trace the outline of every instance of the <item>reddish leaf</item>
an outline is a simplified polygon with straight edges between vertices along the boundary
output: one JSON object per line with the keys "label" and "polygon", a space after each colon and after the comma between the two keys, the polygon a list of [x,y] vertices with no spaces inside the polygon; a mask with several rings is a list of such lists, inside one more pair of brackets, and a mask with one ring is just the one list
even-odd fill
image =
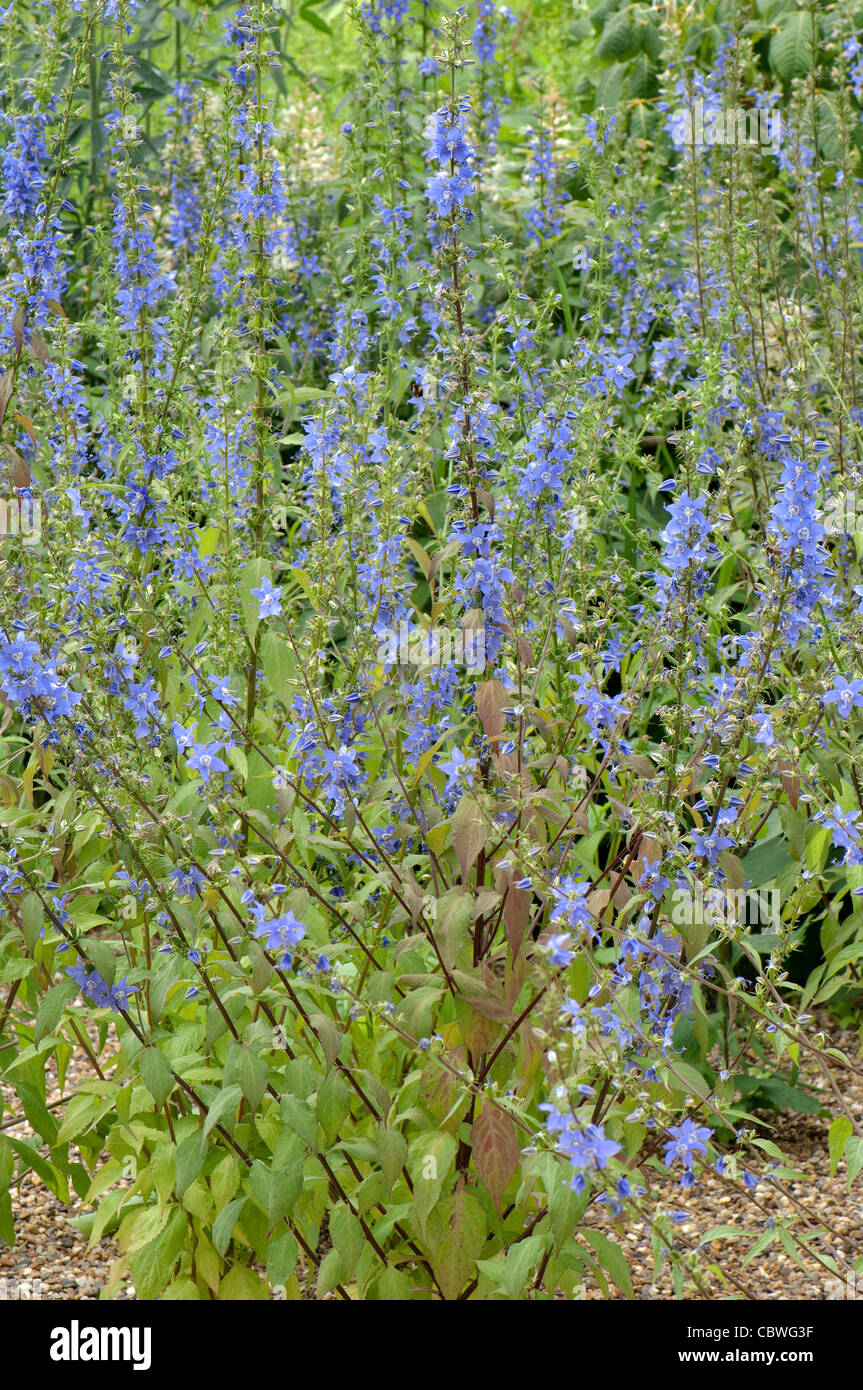
{"label": "reddish leaf", "polygon": [[472,1127],[471,1136],[474,1163],[479,1176],[500,1213],[502,1197],[511,1178],[518,1167],[520,1152],[515,1125],[509,1116],[492,1104],[485,1104]]}
{"label": "reddish leaf", "polygon": [[457,1003],[457,1014],[460,1033],[466,1048],[474,1057],[482,1056],[491,1050],[501,1033],[501,1024],[485,1018],[465,1000],[459,999]]}
{"label": "reddish leaf", "polygon": [[8,368],[0,379],[0,425],[2,425],[8,404],[11,397],[14,386],[14,374],[11,368]]}
{"label": "reddish leaf", "polygon": [[38,448],[38,441],[32,419],[29,416],[16,413],[14,417],[16,421],[27,433],[35,447]]}
{"label": "reddish leaf", "polygon": [[442,1293],[447,1300],[455,1300],[475,1274],[475,1263],[482,1251],[487,1231],[486,1218],[480,1200],[462,1185],[439,1207],[443,1231],[434,1257],[434,1272]]}
{"label": "reddish leaf", "polygon": [[452,819],[452,839],[461,870],[462,881],[466,883],[468,874],[480,851],[486,844],[490,833],[479,806],[471,797],[463,796],[459,802]]}
{"label": "reddish leaf", "polygon": [[14,489],[21,489],[29,487],[31,482],[31,473],[30,466],[12,446],[8,444],[4,446],[9,459],[9,467],[11,484]]}
{"label": "reddish leaf", "polygon": [[450,1069],[442,1065],[436,1059],[430,1058],[423,1069],[420,1087],[420,1096],[430,1112],[440,1123],[451,1110],[455,1079]]}
{"label": "reddish leaf", "polygon": [[781,784],[787,796],[792,809],[796,811],[799,805],[800,777],[794,773],[793,768],[790,764],[785,764],[781,769]]}
{"label": "reddish leaf", "polygon": [[477,710],[485,732],[489,739],[499,738],[503,732],[505,722],[501,711],[511,703],[511,699],[498,679],[481,682],[477,685],[475,698]]}
{"label": "reddish leaf", "polygon": [[35,359],[42,365],[46,365],[49,361],[49,351],[44,338],[38,330],[33,329],[30,333],[30,350]]}
{"label": "reddish leaf", "polygon": [[505,904],[504,913],[507,934],[513,958],[517,957],[521,949],[530,921],[531,895],[529,891],[510,885]]}
{"label": "reddish leaf", "polygon": [[23,348],[25,315],[23,306],[19,306],[14,310],[13,321],[13,333],[19,358]]}

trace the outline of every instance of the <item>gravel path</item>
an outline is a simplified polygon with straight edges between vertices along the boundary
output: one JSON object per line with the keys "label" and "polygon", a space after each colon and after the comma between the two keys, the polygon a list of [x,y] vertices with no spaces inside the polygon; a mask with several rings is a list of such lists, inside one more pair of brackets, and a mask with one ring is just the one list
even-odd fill
{"label": "gravel path", "polygon": [[[787,1197],[763,1180],[753,1194],[738,1191],[713,1173],[700,1177],[693,1189],[683,1189],[664,1177],[658,1184],[664,1210],[686,1218],[673,1224],[673,1240],[680,1251],[697,1245],[704,1233],[717,1226],[740,1226],[754,1237],[769,1229],[770,1220],[791,1215],[799,1202],[796,1231],[819,1230],[799,1262],[777,1239],[764,1253],[745,1262],[753,1239],[724,1237],[713,1241],[698,1265],[699,1287],[687,1281],[682,1292],[689,1300],[752,1297],[761,1300],[821,1300],[839,1295],[828,1271],[818,1264],[812,1249],[834,1257],[843,1266],[863,1257],[863,1174],[849,1193],[844,1162],[831,1180],[827,1137],[830,1120],[819,1116],[770,1113],[763,1116],[775,1129],[770,1136],[788,1156],[789,1165],[805,1172],[806,1180],[784,1180]],[[13,1250],[0,1245],[0,1299],[35,1296],[55,1300],[94,1300],[106,1284],[117,1250],[108,1237],[88,1251],[86,1239],[68,1220],[86,1209],[81,1201],[64,1207],[32,1172],[12,1194],[18,1236]],[[637,1299],[667,1300],[676,1296],[668,1261],[656,1276],[649,1230],[643,1222],[612,1232],[608,1216],[598,1210],[592,1224],[615,1235],[627,1252]],[[846,1072],[836,1077],[853,1115],[863,1123],[863,1077]],[[834,1032],[833,1041],[851,1057],[863,1059],[856,1034]],[[68,1072],[71,1085],[87,1071],[73,1059]],[[604,1297],[599,1287],[590,1281],[581,1294],[588,1299]],[[121,1286],[115,1297],[134,1299],[132,1286]],[[857,1297],[863,1300],[863,1273],[857,1280]],[[8,1132],[27,1133],[26,1123]],[[61,1099],[56,1089],[48,1102]]]}

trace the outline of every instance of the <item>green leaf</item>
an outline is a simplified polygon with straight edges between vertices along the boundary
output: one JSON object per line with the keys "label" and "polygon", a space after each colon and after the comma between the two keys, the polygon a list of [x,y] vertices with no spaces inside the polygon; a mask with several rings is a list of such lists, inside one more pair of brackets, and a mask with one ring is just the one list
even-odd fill
{"label": "green leaf", "polygon": [[320,1013],[312,1013],[310,1017],[310,1021],[323,1049],[328,1069],[333,1066],[339,1054],[343,1040],[343,1034],[335,1022],[327,1015]]}
{"label": "green leaf", "polygon": [[359,1220],[346,1204],[342,1203],[330,1212],[330,1231],[333,1242],[341,1257],[345,1279],[352,1279],[365,1242],[365,1238]]}
{"label": "green leaf", "polygon": [[775,1076],[763,1078],[747,1075],[740,1075],[737,1081],[742,1097],[751,1103],[753,1097],[757,1095],[764,1097],[770,1105],[779,1110],[788,1109],[802,1113],[817,1114],[823,1110],[823,1102],[816,1097],[795,1087],[790,1086],[780,1078]]}
{"label": "green leaf", "polygon": [[273,695],[287,705],[292,698],[292,682],[296,673],[296,660],[293,649],[287,642],[273,633],[267,631],[261,640],[261,661],[267,684]]}
{"label": "green leaf", "polygon": [[847,1139],[844,1150],[844,1155],[846,1159],[849,1189],[863,1167],[863,1138],[855,1135]]}
{"label": "green leaf", "polygon": [[333,1069],[326,1076],[317,1093],[316,1111],[318,1120],[322,1127],[324,1139],[327,1145],[331,1145],[337,1136],[340,1127],[350,1113],[350,1094],[347,1083],[341,1073]]}
{"label": "green leaf", "polygon": [[406,1160],[408,1149],[407,1143],[400,1131],[390,1126],[380,1125],[377,1134],[377,1148],[383,1173],[386,1180],[388,1195],[391,1191],[403,1168]]}
{"label": "green leaf", "polygon": [[700,1237],[699,1244],[703,1245],[711,1242],[715,1239],[726,1238],[735,1238],[741,1236],[748,1236],[752,1233],[747,1228],[738,1228],[731,1226],[717,1226],[711,1228]]}
{"label": "green leaf", "polygon": [[576,1193],[562,1175],[560,1162],[550,1155],[552,1164],[557,1177],[545,1188],[549,1195],[549,1207],[552,1230],[556,1247],[559,1251],[572,1236],[581,1217],[586,1209],[588,1198],[587,1192]]}
{"label": "green leaf", "polygon": [[306,6],[300,8],[299,13],[302,19],[316,29],[327,35],[332,36],[333,32],[329,24],[320,16]]}
{"label": "green leaf", "polygon": [[339,1250],[333,1249],[324,1257],[319,1267],[316,1285],[316,1292],[319,1299],[323,1297],[344,1280],[345,1274]]}
{"label": "green leaf", "polygon": [[624,1253],[616,1243],[599,1231],[586,1228],[581,1232],[593,1248],[602,1267],[627,1298],[633,1298],[633,1288],[629,1268]]}
{"label": "green leaf", "polygon": [[11,1195],[7,1190],[0,1194],[0,1237],[10,1248],[14,1246],[15,1240],[14,1218],[11,1199]]}
{"label": "green leaf", "polygon": [[206,1145],[202,1133],[196,1130],[182,1141],[177,1148],[175,1187],[178,1198],[181,1199],[186,1190],[199,1175],[203,1167],[206,1150]]}
{"label": "green leaf", "polygon": [[528,1280],[533,1277],[533,1272],[545,1253],[552,1238],[549,1232],[534,1234],[514,1244],[507,1253],[504,1270],[503,1287],[509,1299],[515,1301],[522,1297]]}
{"label": "green leaf", "polygon": [[240,1085],[234,1084],[227,1087],[220,1092],[209,1107],[203,1130],[204,1139],[208,1135],[215,1125],[223,1121],[229,1116],[233,1119],[233,1114],[242,1098],[242,1091]]}
{"label": "green leaf", "polygon": [[106,984],[112,985],[115,979],[117,958],[111,944],[89,935],[83,944],[87,957]]}
{"label": "green leaf", "polygon": [[761,887],[773,881],[780,872],[793,862],[789,853],[789,846],[784,836],[778,836],[756,844],[742,861],[742,869],[751,887]]}
{"label": "green leaf", "polygon": [[414,1185],[413,1208],[422,1234],[425,1239],[427,1218],[440,1198],[443,1181],[454,1161],[457,1149],[456,1141],[452,1135],[443,1131],[421,1133],[413,1140],[408,1151],[408,1168]]}
{"label": "green leaf", "polygon": [[156,1144],[152,1157],[150,1167],[155,1187],[161,1203],[166,1205],[174,1189],[176,1170],[176,1149],[169,1136],[165,1135],[161,1143]]}
{"label": "green leaf", "polygon": [[472,915],[472,899],[461,887],[448,891],[438,902],[434,925],[434,937],[444,963],[449,971],[455,967],[464,948],[469,944]]}
{"label": "green leaf", "polygon": [[43,929],[45,917],[44,910],[40,899],[36,893],[30,891],[22,899],[20,910],[20,917],[24,938],[29,950],[33,951]]}
{"label": "green leaf", "polygon": [[155,1046],[147,1046],[137,1055],[136,1062],[144,1083],[158,1105],[164,1104],[174,1087],[174,1080],[171,1068],[165,1056]]}
{"label": "green leaf", "polygon": [[691,1093],[703,1099],[707,1099],[711,1093],[711,1087],[702,1074],[693,1066],[685,1062],[675,1059],[674,1064],[662,1070],[666,1078],[666,1084],[672,1089],[679,1090],[682,1086]]}
{"label": "green leaf", "polygon": [[252,1112],[256,1111],[266,1090],[268,1079],[268,1071],[266,1063],[261,1056],[254,1053],[250,1047],[243,1047],[239,1070],[239,1084]]}
{"label": "green leaf", "polygon": [[173,1280],[166,1288],[162,1295],[162,1301],[202,1301],[204,1296],[194,1282],[188,1276]]}
{"label": "green leaf", "polygon": [[306,1102],[294,1096],[287,1094],[282,1096],[281,1105],[282,1116],[289,1128],[303,1140],[309,1149],[316,1150],[317,1146],[317,1124],[315,1115]]}
{"label": "green leaf", "polygon": [[268,1301],[268,1295],[264,1282],[252,1269],[242,1265],[235,1265],[228,1272],[219,1285],[218,1297],[220,1301]]}
{"label": "green leaf", "polygon": [[57,1135],[57,1143],[62,1144],[72,1139],[76,1139],[112,1107],[114,1099],[85,1093],[78,1093],[71,1098],[62,1123]]}
{"label": "green leaf", "polygon": [[11,1184],[15,1169],[15,1154],[7,1138],[0,1138],[0,1190],[6,1190]]}
{"label": "green leaf", "polygon": [[52,1146],[57,1143],[58,1126],[55,1118],[47,1108],[41,1092],[38,1087],[28,1082],[20,1081],[16,1083],[16,1088],[24,1113],[33,1129],[43,1141]]}
{"label": "green leaf", "polygon": [[459,801],[451,821],[453,845],[458,859],[463,882],[467,882],[468,873],[482,848],[486,845],[491,832],[478,804],[473,797],[464,794]]}
{"label": "green leaf", "polygon": [[609,18],[605,25],[600,39],[594,51],[595,58],[602,60],[612,60],[621,61],[634,56],[638,51],[639,46],[635,26],[631,24],[628,9],[623,9]]}
{"label": "green leaf", "polygon": [[163,1230],[167,1223],[169,1214],[160,1204],[153,1204],[142,1207],[133,1221],[127,1247],[129,1253],[134,1252],[153,1242]]}
{"label": "green leaf", "polygon": [[299,1256],[299,1247],[291,1230],[287,1230],[268,1243],[266,1264],[268,1277],[271,1283],[278,1287],[283,1287],[294,1272]]}
{"label": "green leaf", "polygon": [[154,1300],[164,1290],[169,1280],[171,1271],[182,1248],[188,1233],[187,1217],[184,1211],[178,1208],[172,1212],[164,1229],[156,1238],[129,1255],[129,1268],[138,1298],[142,1300]]}
{"label": "green leaf", "polygon": [[266,1203],[271,1226],[275,1227],[282,1218],[289,1216],[304,1187],[304,1174],[303,1161],[300,1159],[282,1168],[271,1170]]}
{"label": "green leaf", "polygon": [[[812,66],[813,54],[813,23],[807,10],[801,10],[788,18],[782,28],[771,40],[769,48],[769,61],[772,68],[784,82],[789,82],[792,78],[806,74]],[[814,27],[816,39],[818,35],[817,22]]]}
{"label": "green leaf", "polygon": [[101,1238],[106,1229],[114,1229],[119,1211],[128,1195],[124,1189],[114,1189],[101,1201],[94,1215],[89,1232],[89,1243],[92,1248]]}
{"label": "green leaf", "polygon": [[408,1275],[403,1271],[389,1266],[373,1287],[372,1296],[381,1301],[412,1301],[414,1286]]}
{"label": "green leaf", "polygon": [[726,849],[718,851],[718,860],[721,867],[731,888],[738,891],[744,887],[745,875],[743,863],[738,856]]}
{"label": "green leaf", "polygon": [[248,1199],[246,1194],[230,1201],[216,1217],[213,1223],[211,1237],[213,1246],[220,1255],[224,1256],[240,1214]]}
{"label": "green leaf", "polygon": [[53,1032],[62,1015],[67,1002],[77,994],[79,987],[74,980],[66,980],[50,988],[41,1001],[36,1017],[34,1029],[34,1042],[37,1046],[45,1036]]}
{"label": "green leaf", "polygon": [[842,1157],[846,1142],[854,1135],[853,1127],[849,1119],[844,1115],[838,1117],[831,1123],[828,1134],[828,1145],[830,1160],[830,1173],[832,1179]]}

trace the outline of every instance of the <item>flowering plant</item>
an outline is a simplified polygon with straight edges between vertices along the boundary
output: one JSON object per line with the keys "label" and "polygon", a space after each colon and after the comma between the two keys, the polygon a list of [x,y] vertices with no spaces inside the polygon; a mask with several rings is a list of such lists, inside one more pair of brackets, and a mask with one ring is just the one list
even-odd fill
{"label": "flowering plant", "polygon": [[[823,63],[765,68],[744,28],[704,50],[690,15],[615,12],[596,54],[664,58],[647,135],[612,109],[509,62],[526,18],[483,0],[468,13],[404,0],[365,0],[341,18],[304,6],[297,33],[268,0],[161,25],[167,12],[122,0],[62,0],[39,11],[42,55],[21,75],[11,57],[26,10],[4,16],[7,79],[0,109],[0,427],[14,495],[41,501],[40,537],[4,537],[0,613],[0,1070],[11,1121],[27,1118],[32,1140],[0,1134],[0,1236],[14,1240],[10,1188],[32,1169],[66,1202],[76,1192],[90,1239],[117,1237],[109,1297],[129,1278],[139,1297],[392,1299],[549,1298],[583,1285],[633,1293],[620,1231],[645,1220],[681,1294],[704,1291],[704,1265],[668,1224],[667,1186],[717,1182],[758,1204],[761,1183],[783,1192],[790,1171],[765,1126],[771,1103],[822,1112],[829,1092],[831,1157],[854,1181],[863,1166],[863,1133],[831,1075],[854,1062],[829,1044],[817,1009],[856,1021],[863,939],[861,524],[850,500],[861,483],[859,175],[860,58],[849,16],[824,19]],[[748,90],[784,112],[780,144],[687,145],[672,106],[723,109]],[[303,70],[336,36],[363,50],[341,98],[322,98]],[[56,1118],[44,1101],[52,1067],[61,1088],[74,1051],[92,1070]],[[759,1236],[846,1272],[802,1240],[798,1210]],[[159,71],[144,55],[162,37],[173,41],[173,71]],[[751,893],[771,895],[769,921],[751,920]]]}

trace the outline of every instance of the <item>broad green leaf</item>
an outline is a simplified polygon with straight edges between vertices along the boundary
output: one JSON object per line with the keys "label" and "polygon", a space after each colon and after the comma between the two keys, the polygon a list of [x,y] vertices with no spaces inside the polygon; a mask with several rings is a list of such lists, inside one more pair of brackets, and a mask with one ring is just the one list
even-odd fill
{"label": "broad green leaf", "polygon": [[424,1238],[427,1219],[440,1197],[443,1183],[454,1161],[457,1149],[456,1141],[451,1134],[443,1131],[421,1133],[410,1145],[408,1152],[408,1169],[414,1184],[413,1207],[421,1232]]}
{"label": "broad green leaf", "polygon": [[136,1063],[146,1086],[158,1105],[164,1104],[174,1087],[174,1080],[171,1068],[163,1053],[153,1046],[147,1046],[138,1053]]}
{"label": "broad green leaf", "polygon": [[330,1231],[333,1242],[341,1257],[344,1273],[344,1278],[350,1280],[353,1276],[365,1242],[365,1238],[360,1222],[355,1214],[342,1202],[330,1212]]}
{"label": "broad green leaf", "polygon": [[49,989],[41,1001],[36,1017],[34,1031],[34,1043],[38,1045],[44,1037],[53,1032],[63,1013],[65,1006],[78,992],[78,986],[74,980],[65,980]]}
{"label": "broad green leaf", "polygon": [[219,1213],[213,1223],[211,1236],[213,1245],[219,1254],[224,1256],[241,1212],[248,1199],[245,1195],[234,1199],[230,1202]]}
{"label": "broad green leaf", "polygon": [[240,1085],[234,1084],[227,1087],[220,1092],[209,1106],[203,1130],[204,1139],[208,1135],[215,1125],[220,1123],[225,1124],[227,1128],[232,1127],[228,1121],[232,1122],[234,1113],[242,1097],[242,1091]]}
{"label": "broad green leaf", "polygon": [[619,1245],[601,1232],[585,1227],[582,1234],[595,1251],[601,1267],[607,1272],[613,1281],[629,1299],[633,1297],[633,1287],[629,1267],[625,1256]]}
{"label": "broad green leaf", "polygon": [[392,1192],[393,1187],[403,1168],[406,1160],[408,1149],[407,1143],[400,1131],[390,1126],[381,1125],[377,1132],[377,1148],[383,1173],[386,1180],[388,1193]]}

